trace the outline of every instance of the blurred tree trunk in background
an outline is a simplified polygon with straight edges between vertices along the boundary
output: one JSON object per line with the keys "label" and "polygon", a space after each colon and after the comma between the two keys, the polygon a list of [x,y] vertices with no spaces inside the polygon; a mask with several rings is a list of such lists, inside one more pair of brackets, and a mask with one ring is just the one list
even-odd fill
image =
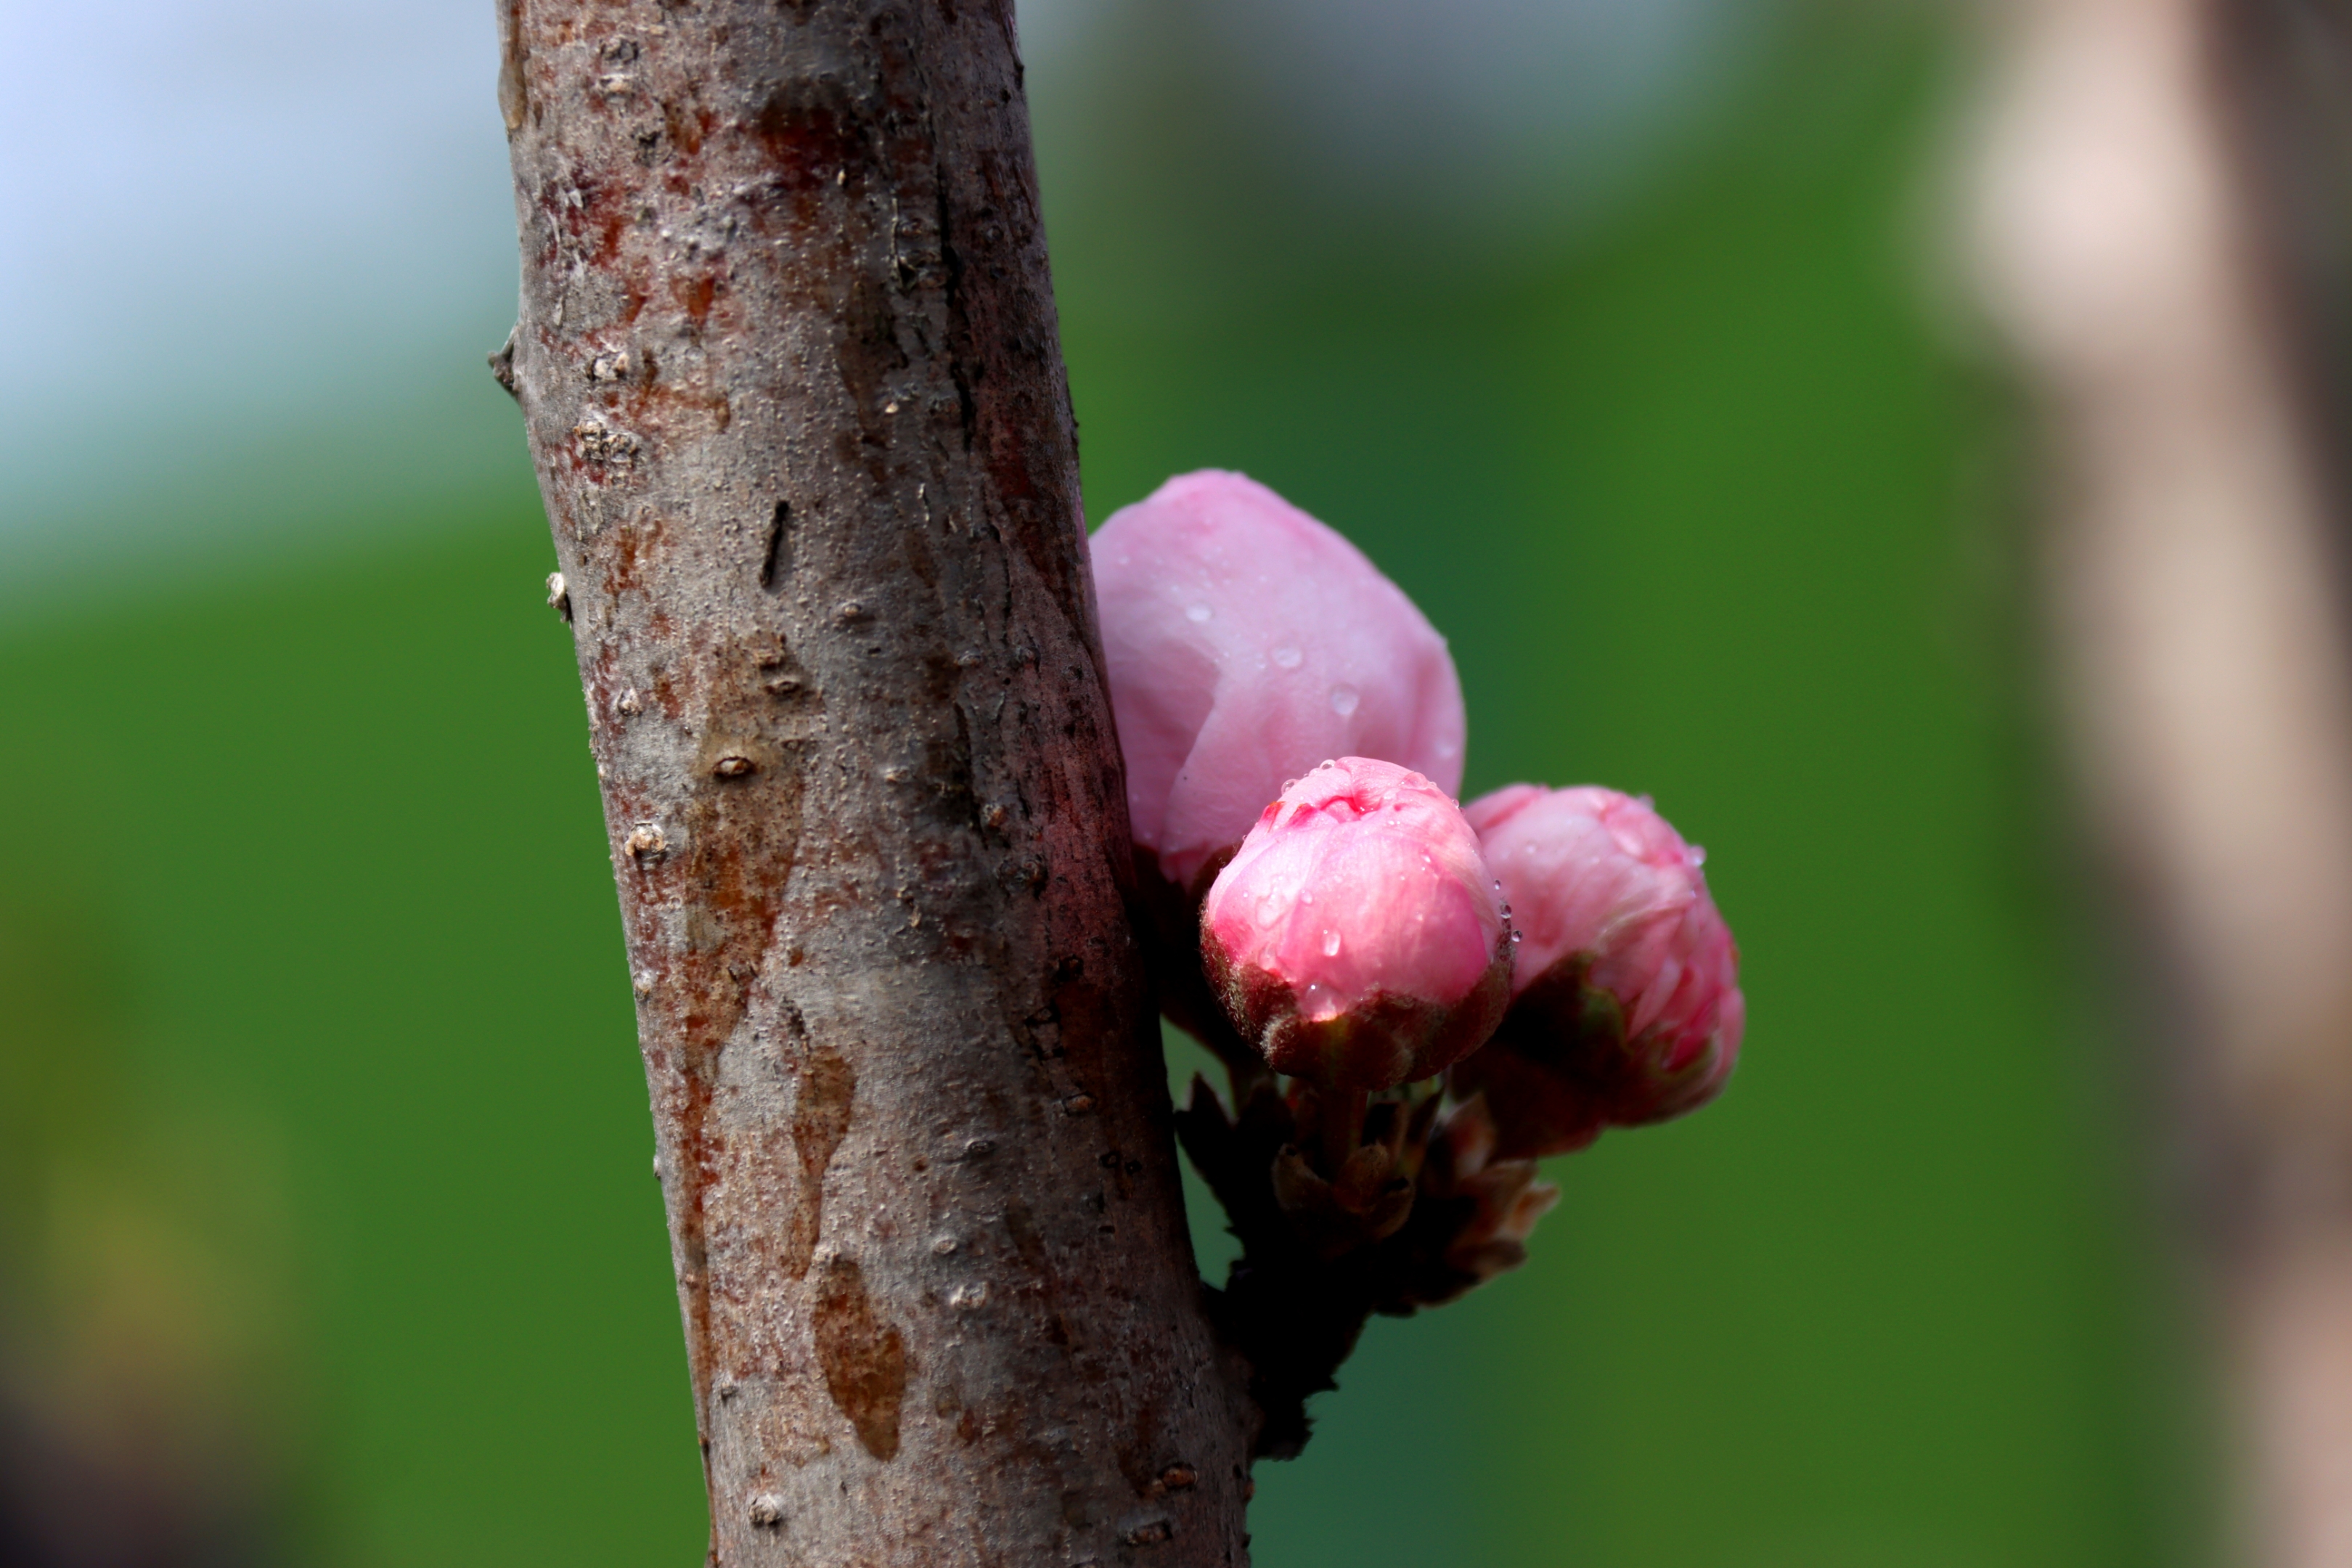
{"label": "blurred tree trunk in background", "polygon": [[2096,836],[2146,953],[2142,1025],[2178,1047],[2175,1104],[2234,1410],[2239,1475],[2231,1557],[2284,1568],[2337,1568],[2352,1561],[2352,644],[2345,627],[2344,296],[2352,52],[2341,11],[2292,0],[2020,0],[2010,8],[1977,168],[1975,237],[1983,281],[2036,394],[2048,492],[2043,567],[2066,711]]}
{"label": "blurred tree trunk in background", "polygon": [[500,97],[510,134],[523,263],[521,321],[494,365],[521,402],[562,572],[551,597],[572,619],[633,973],[719,1564],[1107,1563],[1145,1546],[1160,1564],[1241,1563],[1250,1415],[1205,1321],[1181,1209],[1153,1005],[1125,905],[1132,873],[1119,761],[1101,673],[1069,413],[1009,0],[504,1]]}

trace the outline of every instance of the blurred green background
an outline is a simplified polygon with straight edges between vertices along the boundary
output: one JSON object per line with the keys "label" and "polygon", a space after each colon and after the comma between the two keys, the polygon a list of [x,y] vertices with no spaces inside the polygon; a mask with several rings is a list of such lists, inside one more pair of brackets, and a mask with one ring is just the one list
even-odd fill
{"label": "blurred green background", "polygon": [[[1964,43],[1925,11],[1786,6],[1742,37],[1633,152],[1511,175],[1581,194],[1459,195],[1476,168],[1353,184],[1280,156],[1279,98],[1237,86],[1201,5],[1128,6],[1030,78],[1091,518],[1200,465],[1244,468],[1354,537],[1451,637],[1471,703],[1470,791],[1524,777],[1646,791],[1696,841],[1744,950],[1752,1031],[1735,1088],[1704,1115],[1554,1163],[1564,1194],[1521,1274],[1423,1320],[1376,1322],[1301,1461],[1260,1468],[1255,1554],[1268,1568],[1475,1563],[1502,1568],[2026,1568],[2188,1561],[2204,1509],[2183,1458],[2171,1296],[2142,1217],[2129,1108],[2084,984],[2022,647],[2008,412],[1930,307],[1933,170],[1964,80]],[[339,449],[266,437],[146,500],[248,543],[1,588],[0,675],[13,736],[0,785],[0,1490],[95,1505],[136,1562],[685,1564],[700,1558],[703,1506],[626,980],[568,638],[541,597],[551,557],[511,407],[469,366],[433,399],[477,436],[339,469]],[[57,531],[135,524],[56,503]]]}

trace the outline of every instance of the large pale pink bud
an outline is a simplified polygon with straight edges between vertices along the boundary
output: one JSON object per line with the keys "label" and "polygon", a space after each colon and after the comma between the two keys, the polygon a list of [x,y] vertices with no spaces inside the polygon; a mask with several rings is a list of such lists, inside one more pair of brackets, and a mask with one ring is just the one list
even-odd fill
{"label": "large pale pink bud", "polygon": [[1180,893],[1197,899],[1202,872],[1242,841],[1269,801],[1320,760],[1353,754],[1388,758],[1424,774],[1449,795],[1460,790],[1465,720],[1458,679],[1445,644],[1409,599],[1342,536],[1238,473],[1204,470],[1171,479],[1148,499],[1116,512],[1090,542],[1110,692],[1125,761],[1131,825],[1137,845]]}
{"label": "large pale pink bud", "polygon": [[1418,773],[1384,762],[1349,756],[1319,766],[1284,788],[1211,886],[1202,910],[1201,950],[1210,981],[1235,1027],[1277,1071],[1339,1087],[1375,1089],[1433,1075],[1476,1048],[1494,1029],[1508,1002],[1513,947],[1494,879],[1483,863],[1476,837],[1450,795]]}
{"label": "large pale pink bud", "polygon": [[1605,1125],[1635,1125],[1676,1117],[1714,1097],[1737,1064],[1746,1006],[1737,983],[1738,951],[1700,873],[1703,853],[1688,845],[1645,801],[1598,787],[1553,790],[1517,784],[1481,798],[1465,808],[1493,874],[1500,879],[1519,931],[1512,1007],[1492,1044],[1455,1071],[1457,1089],[1485,1091],[1499,1128],[1506,1157],[1558,1152],[1588,1144]]}

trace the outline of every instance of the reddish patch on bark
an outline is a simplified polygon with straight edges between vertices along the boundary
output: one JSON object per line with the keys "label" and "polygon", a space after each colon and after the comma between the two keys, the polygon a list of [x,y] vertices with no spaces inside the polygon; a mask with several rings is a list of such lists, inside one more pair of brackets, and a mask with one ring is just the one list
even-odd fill
{"label": "reddish patch on bark", "polygon": [[[651,691],[655,702],[666,719],[675,721],[681,718],[685,710],[685,703],[677,683],[667,668],[656,669],[653,675]],[[657,631],[655,637],[666,640],[665,635]]]}
{"label": "reddish patch on bark", "polygon": [[1052,1004],[1059,1027],[1059,1036],[1064,1052],[1081,1058],[1080,1065],[1089,1068],[1109,1048],[1124,1045],[1129,1009],[1122,1005],[1122,999],[1107,994],[1101,987],[1086,979],[1078,959],[1063,961],[1072,971],[1051,993]]}
{"label": "reddish patch on bark", "polygon": [[609,191],[596,179],[575,173],[567,192],[552,189],[541,205],[557,229],[566,236],[592,264],[602,267],[612,262],[628,223],[625,191]]}
{"label": "reddish patch on bark", "polygon": [[669,1124],[678,1129],[674,1175],[686,1184],[681,1198],[680,1253],[683,1270],[681,1280],[689,1323],[689,1345],[698,1385],[708,1386],[710,1347],[709,1280],[703,1200],[716,1169],[719,1141],[709,1137],[708,1122],[712,1096],[711,1066],[689,1047],[680,1070],[671,1077],[667,1100]]}
{"label": "reddish patch on bark", "polygon": [[732,409],[730,398],[721,391],[695,391],[657,389],[649,394],[648,403],[671,410],[681,411],[690,418],[707,421],[713,433],[724,433],[732,422]]}
{"label": "reddish patch on bark", "polygon": [[863,1447],[877,1460],[893,1459],[899,1447],[899,1415],[908,1381],[903,1341],[898,1330],[877,1317],[856,1260],[837,1257],[827,1261],[817,1283],[814,1329],[816,1352],[832,1402],[850,1421]]}
{"label": "reddish patch on bark", "polygon": [[1160,1440],[1159,1411],[1156,1402],[1147,1397],[1135,1412],[1115,1449],[1115,1458],[1122,1475],[1139,1499],[1158,1496],[1164,1489],[1158,1486],[1160,1467],[1154,1456]]}
{"label": "reddish patch on bark", "polygon": [[715,122],[709,111],[689,104],[665,102],[662,106],[665,132],[675,148],[689,159],[698,153],[704,139]]}
{"label": "reddish patch on bark", "polygon": [[821,1235],[824,1179],[832,1161],[852,1121],[856,1075],[845,1058],[821,1046],[811,1052],[799,1072],[799,1091],[790,1124],[800,1175],[780,1259],[787,1275],[797,1279],[805,1275]]}
{"label": "reddish patch on bark", "polygon": [[[662,847],[640,856],[621,852],[634,966],[649,973],[648,1037],[673,1042],[668,1052],[648,1051],[663,1121],[671,1131],[681,1289],[698,1386],[707,1387],[713,1357],[706,1195],[724,1161],[725,1144],[711,1110],[719,1062],[746,1012],[774,930],[800,837],[802,771],[798,751],[762,734],[769,706],[763,696],[711,673],[740,667],[748,653],[730,642],[685,649],[676,663],[652,672],[652,697],[669,718],[709,704],[685,798],[656,799],[615,779],[607,785],[624,835],[631,823],[648,822],[664,830]],[[821,1190],[823,1166],[847,1125],[846,1064],[819,1058],[803,1091],[803,1159],[823,1148],[812,1188]],[[645,565],[635,530],[620,530],[607,548],[614,577],[638,576]],[[814,1247],[814,1213],[805,1247]]]}
{"label": "reddish patch on bark", "polygon": [[644,587],[644,574],[653,555],[663,544],[667,524],[657,516],[642,525],[625,524],[615,530],[604,579],[604,592],[612,597]]}
{"label": "reddish patch on bark", "polygon": [[835,181],[839,174],[865,161],[865,138],[854,117],[825,97],[826,83],[796,79],[771,96],[752,120],[751,128],[767,147],[786,188],[803,192]]}

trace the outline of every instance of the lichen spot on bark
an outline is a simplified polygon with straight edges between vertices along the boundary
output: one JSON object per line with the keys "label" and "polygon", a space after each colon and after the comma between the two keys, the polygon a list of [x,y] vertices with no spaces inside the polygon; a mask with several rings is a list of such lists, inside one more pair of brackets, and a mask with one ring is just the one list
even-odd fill
{"label": "lichen spot on bark", "polygon": [[864,1449],[878,1460],[892,1460],[899,1447],[899,1415],[907,1382],[905,1346],[898,1330],[877,1318],[856,1260],[837,1256],[826,1259],[817,1284],[814,1325],[815,1349],[833,1403],[850,1421]]}

